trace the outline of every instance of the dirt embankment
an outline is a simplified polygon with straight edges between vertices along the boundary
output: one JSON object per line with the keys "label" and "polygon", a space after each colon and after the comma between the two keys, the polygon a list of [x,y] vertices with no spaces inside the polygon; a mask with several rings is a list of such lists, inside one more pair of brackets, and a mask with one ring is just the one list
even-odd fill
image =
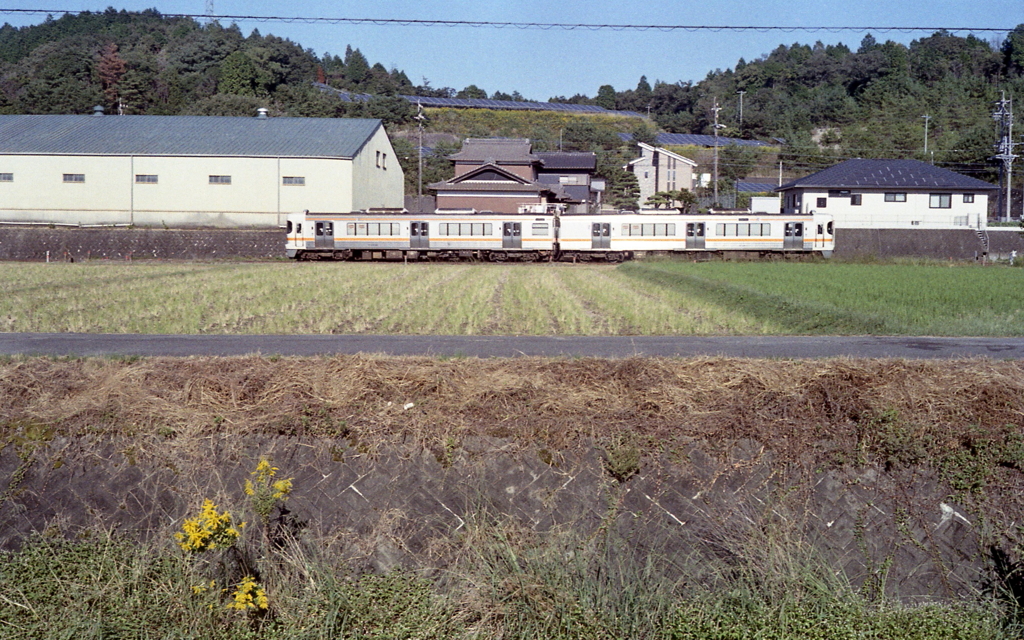
{"label": "dirt embankment", "polygon": [[158,358],[127,361],[11,359],[0,366],[0,544],[9,546],[32,530],[111,526],[138,538],[166,532],[205,496],[230,504],[259,457],[268,454],[297,487],[289,506],[313,533],[351,545],[351,556],[378,568],[436,562],[431,550],[480,512],[499,513],[538,531],[576,529],[583,535],[609,525],[649,547],[687,553],[739,554],[740,541],[778,530],[844,568],[852,579],[910,599],[963,596],[984,582],[993,544],[1014,557],[1017,533],[1012,524],[1024,518],[1024,363],[981,360],[937,362],[887,360],[767,361],[728,359],[437,359],[351,356],[324,358]]}

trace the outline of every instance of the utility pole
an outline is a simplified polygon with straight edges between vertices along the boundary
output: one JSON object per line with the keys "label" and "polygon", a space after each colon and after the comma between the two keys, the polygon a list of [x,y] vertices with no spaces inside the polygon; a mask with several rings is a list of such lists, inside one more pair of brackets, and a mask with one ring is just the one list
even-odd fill
{"label": "utility pole", "polygon": [[413,118],[418,121],[419,136],[418,155],[418,194],[417,207],[422,209],[422,201],[423,191],[422,187],[423,169],[423,125],[426,118],[421,104],[418,100],[417,105],[417,115]]}
{"label": "utility pole", "polygon": [[718,123],[718,115],[721,108],[718,105],[717,98],[714,98],[714,105],[712,110],[714,115],[714,134],[715,138],[714,155],[714,205],[718,206],[718,162],[719,140],[719,129],[725,126]]}
{"label": "utility pole", "polygon": [[1006,99],[1004,90],[1001,100],[996,103],[996,109],[992,116],[994,120],[1000,123],[1001,130],[1000,141],[995,147],[999,153],[992,158],[1002,161],[1001,172],[1001,183],[1006,185],[1005,197],[1001,189],[1000,194],[1002,201],[997,209],[1001,212],[1005,210],[1005,217],[1000,218],[1005,222],[1009,222],[1011,215],[1011,206],[1012,162],[1017,156],[1013,154],[1012,130],[1013,126],[1012,99]]}
{"label": "utility pole", "polygon": [[743,118],[743,97],[747,91],[741,90],[736,92],[739,96],[739,126],[741,133],[742,138]]}
{"label": "utility pole", "polygon": [[928,155],[928,134],[929,122],[932,116],[928,115],[921,116],[925,121],[924,144],[924,153],[927,158]]}

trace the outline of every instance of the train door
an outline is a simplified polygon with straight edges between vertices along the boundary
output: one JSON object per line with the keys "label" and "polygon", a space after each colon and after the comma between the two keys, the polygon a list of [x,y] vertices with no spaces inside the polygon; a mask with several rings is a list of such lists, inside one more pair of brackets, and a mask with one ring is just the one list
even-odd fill
{"label": "train door", "polygon": [[784,229],[784,249],[802,250],[804,241],[804,226],[802,222],[786,222]]}
{"label": "train door", "polygon": [[315,248],[334,248],[334,237],[333,222],[329,221],[317,221],[315,224]]}
{"label": "train door", "polygon": [[424,249],[429,248],[429,222],[410,222],[410,248],[415,249]]}
{"label": "train door", "polygon": [[704,249],[706,233],[705,228],[705,223],[701,222],[695,223],[686,223],[686,249]]}
{"label": "train door", "polygon": [[610,223],[592,223],[592,249],[610,249],[610,231],[611,227]]}
{"label": "train door", "polygon": [[504,222],[503,225],[502,247],[505,249],[522,249],[522,222]]}

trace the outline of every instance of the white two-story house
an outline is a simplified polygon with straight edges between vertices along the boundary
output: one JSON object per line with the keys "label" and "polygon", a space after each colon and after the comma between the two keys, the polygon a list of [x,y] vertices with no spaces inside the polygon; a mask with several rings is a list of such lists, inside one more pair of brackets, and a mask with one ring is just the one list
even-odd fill
{"label": "white two-story house", "polygon": [[911,228],[930,229],[985,228],[987,224],[988,197],[998,186],[917,160],[852,159],[776,188],[783,196],[783,213],[825,212],[833,215],[836,228],[863,228],[888,229]]}

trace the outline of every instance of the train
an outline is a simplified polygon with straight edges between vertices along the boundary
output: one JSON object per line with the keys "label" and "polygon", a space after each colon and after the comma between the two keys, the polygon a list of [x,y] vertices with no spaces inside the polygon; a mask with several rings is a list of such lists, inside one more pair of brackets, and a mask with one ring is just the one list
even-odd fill
{"label": "train", "polygon": [[814,254],[830,258],[834,249],[834,229],[832,216],[816,212],[805,214],[773,214],[755,213],[658,214],[627,212],[607,214],[569,214],[543,206],[535,208],[525,207],[518,215],[483,212],[395,213],[374,211],[334,214],[305,212],[289,214],[286,220],[286,256],[301,260],[440,260],[617,262],[653,254],[743,254],[757,256],[772,254]]}

